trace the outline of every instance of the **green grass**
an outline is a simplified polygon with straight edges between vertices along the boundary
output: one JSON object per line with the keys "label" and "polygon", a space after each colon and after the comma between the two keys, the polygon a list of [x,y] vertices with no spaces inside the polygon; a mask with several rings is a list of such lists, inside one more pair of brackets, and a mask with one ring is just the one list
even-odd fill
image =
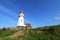
{"label": "green grass", "polygon": [[13,34],[14,33],[18,31],[16,30],[0,30],[0,37],[6,37]]}
{"label": "green grass", "polygon": [[[11,38],[13,39],[9,38],[4,38],[6,37],[10,35],[11,35],[17,31],[18,30],[11,30],[5,31],[1,29],[0,30],[0,36],[2,39],[3,40],[21,40],[19,39],[26,40],[60,40],[60,25],[53,25],[55,26],[50,26],[39,28],[41,27],[37,28],[31,30],[33,31],[28,33],[28,34],[21,36],[20,36],[16,38]],[[36,33],[32,33],[35,31],[37,32],[38,31],[42,31],[44,32],[40,34]]]}

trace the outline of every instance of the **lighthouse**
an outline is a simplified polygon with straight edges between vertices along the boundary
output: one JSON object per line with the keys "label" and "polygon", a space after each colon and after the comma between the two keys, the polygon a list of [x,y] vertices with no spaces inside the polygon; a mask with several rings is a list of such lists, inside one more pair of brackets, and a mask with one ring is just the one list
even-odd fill
{"label": "lighthouse", "polygon": [[22,11],[20,11],[18,18],[18,22],[17,27],[21,29],[24,27],[25,27],[24,22],[24,12]]}

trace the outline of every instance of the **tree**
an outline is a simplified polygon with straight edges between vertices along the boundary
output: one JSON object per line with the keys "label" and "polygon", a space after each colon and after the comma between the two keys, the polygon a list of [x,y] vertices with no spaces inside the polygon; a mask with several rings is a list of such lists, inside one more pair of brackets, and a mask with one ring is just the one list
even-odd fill
{"label": "tree", "polygon": [[2,29],[5,30],[5,27]]}

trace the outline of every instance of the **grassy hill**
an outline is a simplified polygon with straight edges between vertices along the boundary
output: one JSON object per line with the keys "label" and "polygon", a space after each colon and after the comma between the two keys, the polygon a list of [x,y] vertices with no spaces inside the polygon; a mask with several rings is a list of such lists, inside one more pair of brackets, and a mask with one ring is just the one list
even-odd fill
{"label": "grassy hill", "polygon": [[[6,30],[0,29],[0,40],[60,40],[60,25],[54,25],[52,26],[47,26],[43,27],[33,28],[26,33],[24,33],[26,34],[22,36],[18,36],[14,38],[9,38],[8,36],[12,35],[13,34],[17,33],[15,32],[21,33],[19,32],[18,31],[19,30]],[[25,32],[25,31],[24,30],[24,32]],[[16,35],[17,35],[18,34],[16,34]]]}
{"label": "grassy hill", "polygon": [[15,33],[16,32],[18,31],[16,30],[8,30],[10,29],[7,30],[3,28],[4,29],[0,29],[0,40],[5,40],[5,38]]}
{"label": "grassy hill", "polygon": [[[60,25],[56,25],[52,26],[46,26],[42,28],[37,28],[32,31],[37,31],[35,33],[35,36],[34,37],[39,40],[60,40]],[[41,33],[36,33],[37,32],[39,31],[44,31],[40,34]]]}

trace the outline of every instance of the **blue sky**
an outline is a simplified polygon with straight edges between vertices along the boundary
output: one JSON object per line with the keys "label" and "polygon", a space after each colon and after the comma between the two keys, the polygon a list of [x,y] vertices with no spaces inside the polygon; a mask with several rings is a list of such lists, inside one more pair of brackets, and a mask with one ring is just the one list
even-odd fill
{"label": "blue sky", "polygon": [[33,26],[31,27],[38,27],[50,25],[55,25],[60,24],[60,0],[0,0],[0,28],[7,27],[16,27],[17,25],[19,12],[22,10],[24,11],[25,17],[25,23],[29,23]]}

